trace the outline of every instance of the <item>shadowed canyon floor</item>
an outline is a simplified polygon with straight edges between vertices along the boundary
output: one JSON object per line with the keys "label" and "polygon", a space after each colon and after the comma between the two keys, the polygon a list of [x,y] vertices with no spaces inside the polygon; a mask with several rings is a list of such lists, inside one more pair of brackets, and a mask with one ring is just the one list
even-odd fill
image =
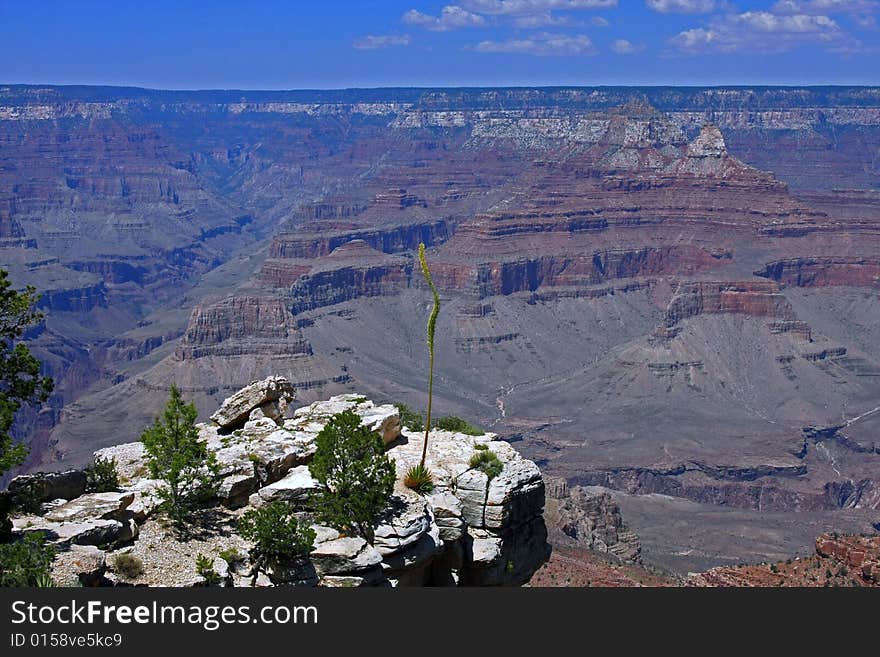
{"label": "shadowed canyon floor", "polygon": [[23,419],[22,432],[32,436],[33,468],[82,463],[95,449],[135,439],[161,406],[172,379],[205,411],[248,382],[275,373],[289,377],[304,402],[355,389],[379,400],[425,405],[424,323],[431,302],[413,254],[422,241],[444,304],[438,323],[436,404],[442,414],[463,415],[511,440],[547,474],[615,491],[628,526],[641,536],[644,561],[679,573],[810,552],[816,536],[827,530],[862,533],[880,521],[880,91],[870,88],[727,90],[723,103],[713,89],[638,89],[290,92],[158,92],[106,89],[5,87],[0,90],[0,256],[16,280],[43,288],[47,318],[33,342],[60,385],[50,411]]}

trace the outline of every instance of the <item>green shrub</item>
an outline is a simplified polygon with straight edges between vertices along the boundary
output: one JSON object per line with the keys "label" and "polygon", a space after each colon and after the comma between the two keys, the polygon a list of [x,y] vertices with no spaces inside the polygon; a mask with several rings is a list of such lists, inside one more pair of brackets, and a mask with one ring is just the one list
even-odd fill
{"label": "green shrub", "polygon": [[98,492],[110,492],[118,490],[119,486],[119,477],[116,468],[116,463],[115,458],[105,459],[101,457],[97,457],[94,463],[85,469],[86,481],[86,491],[91,493]]}
{"label": "green shrub", "polygon": [[404,485],[417,492],[423,494],[431,492],[434,488],[433,476],[429,469],[419,463],[408,470],[403,481]]}
{"label": "green shrub", "polygon": [[19,488],[14,497],[13,505],[16,512],[28,514],[39,514],[42,508],[44,488],[36,481],[32,481]]}
{"label": "green shrub", "polygon": [[215,484],[218,468],[214,455],[199,438],[198,430],[195,425],[197,411],[193,403],[185,403],[178,388],[172,384],[168,401],[162,417],[156,419],[154,425],[145,431],[141,437],[147,457],[147,464],[152,477],[164,481],[157,491],[162,501],[162,508],[180,531],[185,529],[190,516],[195,507],[215,492]]}
{"label": "green shrub", "polygon": [[396,477],[395,466],[385,452],[383,441],[376,433],[361,425],[361,418],[349,410],[334,416],[316,437],[316,452],[309,466],[310,474],[319,482],[319,489],[313,498],[318,520],[344,531],[355,531],[372,543],[373,538],[373,524],[390,503]]}
{"label": "green shrub", "polygon": [[771,572],[776,573],[780,572],[779,571],[779,569],[777,565],[776,564],[772,564],[770,567]]}
{"label": "green shrub", "polygon": [[489,450],[482,450],[474,453],[469,462],[470,467],[479,470],[487,475],[489,482],[497,476],[503,471],[503,464],[495,453]]}
{"label": "green shrub", "polygon": [[214,570],[214,559],[210,559],[206,556],[200,553],[196,557],[196,568],[197,574],[203,578],[208,586],[215,586],[220,583],[221,579],[220,575]]}
{"label": "green shrub", "polygon": [[244,561],[245,557],[234,547],[230,547],[222,550],[219,553],[219,557],[231,565]]}
{"label": "green shrub", "polygon": [[120,553],[114,556],[113,565],[114,571],[127,579],[136,579],[145,572],[142,560],[136,556],[129,553]]}
{"label": "green shrub", "polygon": [[53,547],[45,544],[45,539],[41,533],[30,533],[20,540],[10,543],[0,544],[0,587],[33,587],[43,584],[51,580],[50,571],[51,565],[55,552]]}
{"label": "green shrub", "polygon": [[478,427],[471,424],[462,418],[455,416],[444,416],[437,420],[435,427],[442,430],[455,432],[473,436],[484,435],[484,431]]}
{"label": "green shrub", "polygon": [[290,505],[280,501],[274,501],[260,508],[246,511],[238,521],[238,530],[240,535],[254,543],[253,554],[255,561],[275,560],[288,561],[308,556],[312,549],[316,534],[311,527],[299,523]]}
{"label": "green shrub", "polygon": [[474,445],[474,449],[477,450],[481,451],[488,450],[488,446],[484,443],[479,443]]}
{"label": "green shrub", "polygon": [[401,425],[412,431],[422,431],[424,428],[424,420],[422,415],[413,410],[405,404],[401,403],[397,403],[395,406],[399,413]]}

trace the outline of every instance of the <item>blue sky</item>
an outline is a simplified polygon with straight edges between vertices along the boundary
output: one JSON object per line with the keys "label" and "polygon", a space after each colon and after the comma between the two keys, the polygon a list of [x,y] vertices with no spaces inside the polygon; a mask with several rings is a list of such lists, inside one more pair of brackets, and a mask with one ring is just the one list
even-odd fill
{"label": "blue sky", "polygon": [[450,0],[446,2],[411,0],[209,2],[153,0],[143,2],[0,0],[0,82],[133,85],[160,88],[252,88],[271,89],[403,86],[660,84],[880,84],[880,0]]}

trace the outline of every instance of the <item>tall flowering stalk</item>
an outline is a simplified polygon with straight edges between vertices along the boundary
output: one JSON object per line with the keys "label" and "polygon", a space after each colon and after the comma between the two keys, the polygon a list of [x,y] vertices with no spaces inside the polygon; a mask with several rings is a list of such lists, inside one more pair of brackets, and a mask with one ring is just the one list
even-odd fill
{"label": "tall flowering stalk", "polygon": [[404,484],[409,488],[420,493],[427,493],[434,489],[433,475],[426,466],[427,449],[431,422],[433,384],[434,354],[434,338],[437,319],[440,307],[440,298],[431,276],[426,259],[424,243],[420,243],[418,252],[422,273],[432,292],[434,304],[427,325],[427,341],[429,352],[428,399],[423,447],[419,464],[411,467],[404,477]]}
{"label": "tall flowering stalk", "polygon": [[424,243],[419,243],[419,259],[423,275],[433,294],[433,307],[427,323],[427,340],[429,355],[428,398],[425,427],[425,435],[420,465],[424,469],[426,459],[429,433],[431,425],[433,378],[434,360],[435,362],[434,340],[436,324],[440,308],[440,298],[431,276],[426,259]]}

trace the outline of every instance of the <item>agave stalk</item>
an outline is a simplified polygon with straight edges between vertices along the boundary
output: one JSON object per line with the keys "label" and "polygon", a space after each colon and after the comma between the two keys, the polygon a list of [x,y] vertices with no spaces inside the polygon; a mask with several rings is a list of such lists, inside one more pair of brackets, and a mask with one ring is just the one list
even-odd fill
{"label": "agave stalk", "polygon": [[431,425],[433,374],[435,356],[434,349],[434,339],[436,323],[440,308],[440,298],[431,276],[426,259],[424,243],[420,243],[418,253],[423,275],[433,294],[433,307],[427,323],[427,341],[429,353],[428,398],[425,427],[425,434],[420,465],[424,469],[426,459],[429,433]]}

